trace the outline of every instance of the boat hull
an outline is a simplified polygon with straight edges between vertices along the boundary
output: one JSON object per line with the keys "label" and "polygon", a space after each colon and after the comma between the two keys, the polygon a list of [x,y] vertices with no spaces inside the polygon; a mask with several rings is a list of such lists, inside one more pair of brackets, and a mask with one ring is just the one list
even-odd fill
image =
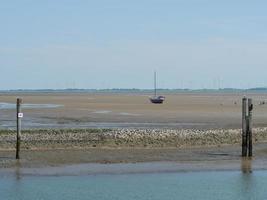
{"label": "boat hull", "polygon": [[158,96],[160,97],[156,97],[150,98],[151,103],[158,104],[162,104],[164,102],[165,98],[166,97]]}

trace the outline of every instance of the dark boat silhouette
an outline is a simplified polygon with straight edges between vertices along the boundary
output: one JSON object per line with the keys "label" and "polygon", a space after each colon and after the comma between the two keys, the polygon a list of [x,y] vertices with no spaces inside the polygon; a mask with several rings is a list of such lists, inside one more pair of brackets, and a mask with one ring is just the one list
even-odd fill
{"label": "dark boat silhouette", "polygon": [[156,77],[156,72],[154,72],[154,96],[149,98],[151,102],[151,103],[158,104],[162,104],[165,99],[165,97],[163,96],[157,96],[157,92]]}

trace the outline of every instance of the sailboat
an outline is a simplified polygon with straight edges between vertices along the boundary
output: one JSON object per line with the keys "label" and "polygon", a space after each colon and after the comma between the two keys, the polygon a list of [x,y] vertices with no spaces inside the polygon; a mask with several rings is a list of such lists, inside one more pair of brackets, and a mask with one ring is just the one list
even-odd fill
{"label": "sailboat", "polygon": [[154,73],[154,96],[149,98],[150,99],[151,103],[158,104],[162,104],[165,99],[165,97],[163,96],[157,96],[157,90],[156,77],[157,79],[156,74],[156,70]]}

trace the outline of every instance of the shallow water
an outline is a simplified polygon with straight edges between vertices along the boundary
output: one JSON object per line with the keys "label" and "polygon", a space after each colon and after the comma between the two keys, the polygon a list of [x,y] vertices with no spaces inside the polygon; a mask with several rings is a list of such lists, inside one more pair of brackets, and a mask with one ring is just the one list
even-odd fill
{"label": "shallow water", "polygon": [[[25,109],[32,109],[47,108],[56,108],[61,107],[64,105],[52,104],[22,104],[21,107]],[[14,109],[16,108],[16,104],[3,102],[0,102],[0,109]]]}
{"label": "shallow water", "polygon": [[[42,123],[40,119],[33,119],[23,120],[23,127],[27,129],[32,128],[134,128],[143,129],[158,128],[175,129],[179,128],[182,129],[196,127],[204,127],[208,124],[204,123],[142,123],[112,122],[84,122],[76,123],[78,122],[59,123],[56,121],[42,119]],[[1,121],[0,122],[0,129],[15,129],[16,127],[16,121],[14,120],[3,120]]]}
{"label": "shallow water", "polygon": [[183,128],[187,128],[197,126],[203,127],[207,124],[205,123],[144,123],[126,122],[90,122],[81,124],[78,125],[82,127],[97,128],[136,128],[140,129],[157,128],[164,128],[169,129],[178,128],[182,129]]}
{"label": "shallow water", "polygon": [[212,172],[160,173],[124,174],[102,175],[70,176],[25,176],[19,177],[11,176],[1,177],[0,182],[0,189],[1,199],[19,200],[58,199],[56,200],[76,199],[80,200],[87,199],[110,200],[142,200],[155,199],[153,200],[186,199],[203,199],[207,200],[214,199],[236,199],[266,199],[267,171],[255,171],[252,173],[243,173],[239,171],[214,171]]}

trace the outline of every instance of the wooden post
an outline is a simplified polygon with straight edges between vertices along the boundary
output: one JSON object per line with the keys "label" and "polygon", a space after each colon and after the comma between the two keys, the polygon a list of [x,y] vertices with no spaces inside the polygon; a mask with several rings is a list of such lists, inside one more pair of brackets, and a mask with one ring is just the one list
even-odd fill
{"label": "wooden post", "polygon": [[248,140],[248,156],[251,157],[252,157],[252,110],[253,108],[252,99],[248,99],[248,128],[247,133],[248,137],[247,142]]}
{"label": "wooden post", "polygon": [[245,96],[242,100],[242,157],[246,157],[247,155],[247,138],[246,134],[247,130],[246,115],[247,102],[247,98]]}
{"label": "wooden post", "polygon": [[21,106],[22,100],[21,98],[17,98],[17,133],[16,148],[16,159],[20,159],[20,150],[21,134],[21,117],[22,119],[21,112]]}

